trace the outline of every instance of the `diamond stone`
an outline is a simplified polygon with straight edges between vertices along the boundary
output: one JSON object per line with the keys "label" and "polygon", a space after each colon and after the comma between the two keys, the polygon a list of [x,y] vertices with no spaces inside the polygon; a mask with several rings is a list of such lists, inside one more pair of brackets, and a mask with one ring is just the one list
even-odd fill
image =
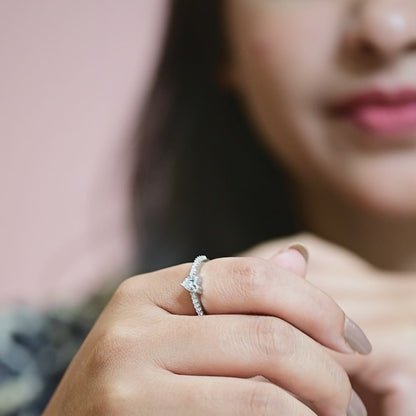
{"label": "diamond stone", "polygon": [[198,291],[198,278],[199,277],[190,275],[185,278],[185,279],[181,284],[187,291],[195,293]]}

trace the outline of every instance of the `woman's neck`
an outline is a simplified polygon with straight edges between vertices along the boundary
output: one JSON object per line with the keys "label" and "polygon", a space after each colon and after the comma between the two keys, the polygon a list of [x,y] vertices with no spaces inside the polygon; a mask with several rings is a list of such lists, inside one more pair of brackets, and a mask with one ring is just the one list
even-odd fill
{"label": "woman's neck", "polygon": [[305,226],[309,231],[326,239],[353,251],[372,264],[380,269],[400,271],[416,271],[416,219],[395,218],[375,215],[348,204],[335,197],[322,192],[310,191],[300,192],[297,198],[300,209],[299,213]]}

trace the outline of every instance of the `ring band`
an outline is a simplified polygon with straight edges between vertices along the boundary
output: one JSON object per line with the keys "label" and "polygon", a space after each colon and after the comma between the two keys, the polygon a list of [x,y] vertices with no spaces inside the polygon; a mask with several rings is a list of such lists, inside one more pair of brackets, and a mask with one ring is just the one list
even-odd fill
{"label": "ring band", "polygon": [[200,300],[199,296],[202,292],[202,288],[200,284],[200,278],[198,274],[203,263],[208,261],[208,257],[201,255],[196,257],[191,267],[190,274],[185,278],[181,284],[191,295],[193,305],[198,316],[204,315],[204,313]]}

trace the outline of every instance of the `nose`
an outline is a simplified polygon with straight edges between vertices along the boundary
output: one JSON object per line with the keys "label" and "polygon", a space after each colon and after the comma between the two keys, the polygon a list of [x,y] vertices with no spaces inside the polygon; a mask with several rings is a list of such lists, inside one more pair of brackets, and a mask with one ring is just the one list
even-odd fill
{"label": "nose", "polygon": [[346,38],[346,43],[349,51],[364,57],[374,59],[385,61],[393,59],[400,55],[416,51],[416,0],[355,0],[354,7],[352,11]]}

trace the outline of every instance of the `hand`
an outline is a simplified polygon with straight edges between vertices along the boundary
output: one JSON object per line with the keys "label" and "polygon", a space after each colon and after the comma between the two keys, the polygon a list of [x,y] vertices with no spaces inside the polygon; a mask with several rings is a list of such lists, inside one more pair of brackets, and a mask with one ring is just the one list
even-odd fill
{"label": "hand", "polygon": [[[407,416],[416,414],[416,318],[416,276],[411,274],[384,272],[376,269],[355,255],[348,251],[311,235],[294,236],[290,241],[303,241],[310,251],[310,258],[307,279],[335,299],[352,318],[361,325],[372,342],[374,349],[369,356],[348,356],[334,355],[353,378],[353,384],[360,393],[369,411],[370,416]],[[290,240],[284,239],[258,246],[248,254],[264,257],[286,245]]]}
{"label": "hand", "polygon": [[[217,415],[283,415],[322,416],[345,415],[349,406],[348,415],[365,415],[357,396],[353,394],[348,375],[321,345],[344,354],[352,351],[347,341],[364,336],[358,327],[351,326],[342,311],[333,300],[289,269],[305,274],[306,263],[297,250],[288,250],[272,260],[229,258],[214,260],[204,264],[200,273],[203,289],[201,301],[208,315],[196,316],[188,293],[179,285],[190,269],[189,263],[129,279],[121,285],[100,317],[73,361],[43,416],[146,415]],[[263,382],[256,376],[264,376],[269,382]]]}

